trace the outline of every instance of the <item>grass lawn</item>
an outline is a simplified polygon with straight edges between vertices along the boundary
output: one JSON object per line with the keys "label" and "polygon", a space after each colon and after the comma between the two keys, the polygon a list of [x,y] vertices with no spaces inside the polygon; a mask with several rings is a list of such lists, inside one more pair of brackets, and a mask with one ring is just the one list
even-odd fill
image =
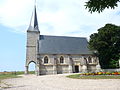
{"label": "grass lawn", "polygon": [[0,80],[1,80],[9,78],[15,78],[20,77],[17,75],[20,75],[24,73],[25,72],[1,72],[0,75]]}
{"label": "grass lawn", "polygon": [[[21,77],[17,75],[21,75],[25,73],[23,71],[19,71],[17,72],[1,72],[0,75],[0,80],[10,78],[14,78]],[[35,72],[34,71],[30,71],[29,74],[34,74]]]}
{"label": "grass lawn", "polygon": [[20,76],[9,74],[4,74],[6,75],[3,74],[1,75],[0,76],[0,80],[6,79],[9,78],[16,78]]}
{"label": "grass lawn", "polygon": [[88,75],[84,76],[80,76],[80,74],[76,74],[67,76],[68,78],[79,79],[120,79],[120,75],[90,75],[86,76]]}

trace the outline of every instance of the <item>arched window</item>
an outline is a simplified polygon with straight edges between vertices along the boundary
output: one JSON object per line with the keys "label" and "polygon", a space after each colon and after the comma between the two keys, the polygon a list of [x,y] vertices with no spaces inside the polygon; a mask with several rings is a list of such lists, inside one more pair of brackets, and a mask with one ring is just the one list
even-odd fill
{"label": "arched window", "polygon": [[48,57],[46,55],[44,58],[44,63],[48,63]]}
{"label": "arched window", "polygon": [[60,63],[64,63],[64,59],[62,55],[60,58]]}
{"label": "arched window", "polygon": [[88,62],[91,63],[92,63],[92,60],[90,56],[88,58]]}
{"label": "arched window", "polygon": [[93,62],[96,63],[97,63],[97,57],[94,57],[94,58]]}
{"label": "arched window", "polygon": [[84,56],[84,59],[83,64],[86,65],[87,64],[87,60]]}

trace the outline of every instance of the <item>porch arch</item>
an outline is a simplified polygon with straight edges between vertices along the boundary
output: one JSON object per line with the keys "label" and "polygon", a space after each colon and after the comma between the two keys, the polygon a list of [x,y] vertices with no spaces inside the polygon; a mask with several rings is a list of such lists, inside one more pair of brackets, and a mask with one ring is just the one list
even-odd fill
{"label": "porch arch", "polygon": [[36,62],[35,61],[32,61],[28,62],[28,63],[26,67],[26,74],[30,74],[30,71],[33,71],[31,72],[35,74],[36,70]]}

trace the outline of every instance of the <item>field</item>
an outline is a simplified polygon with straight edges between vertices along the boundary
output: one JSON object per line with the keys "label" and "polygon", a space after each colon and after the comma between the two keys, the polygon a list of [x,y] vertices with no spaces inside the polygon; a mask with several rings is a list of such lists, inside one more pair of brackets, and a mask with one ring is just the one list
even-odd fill
{"label": "field", "polygon": [[[22,71],[18,71],[16,72],[0,72],[0,80],[10,78],[16,78],[21,76],[17,76],[25,73]],[[34,71],[31,71],[28,73],[33,74],[34,74]]]}

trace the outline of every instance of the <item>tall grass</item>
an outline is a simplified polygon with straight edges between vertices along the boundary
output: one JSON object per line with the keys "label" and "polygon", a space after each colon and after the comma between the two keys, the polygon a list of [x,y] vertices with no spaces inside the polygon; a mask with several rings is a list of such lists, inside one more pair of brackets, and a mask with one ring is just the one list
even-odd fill
{"label": "tall grass", "polygon": [[[24,71],[16,71],[18,72],[14,71],[16,72],[0,72],[0,80],[10,78],[14,78],[21,77],[17,75],[21,75],[24,74]],[[34,74],[35,72],[34,71],[30,71],[29,74]]]}

